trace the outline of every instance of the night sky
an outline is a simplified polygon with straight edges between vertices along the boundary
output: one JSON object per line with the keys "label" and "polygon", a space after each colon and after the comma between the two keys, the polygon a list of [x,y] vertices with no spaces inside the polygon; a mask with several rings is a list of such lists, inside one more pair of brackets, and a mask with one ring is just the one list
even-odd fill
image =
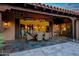
{"label": "night sky", "polygon": [[79,3],[46,3],[46,4],[54,6],[62,7],[62,8],[75,10],[79,11]]}

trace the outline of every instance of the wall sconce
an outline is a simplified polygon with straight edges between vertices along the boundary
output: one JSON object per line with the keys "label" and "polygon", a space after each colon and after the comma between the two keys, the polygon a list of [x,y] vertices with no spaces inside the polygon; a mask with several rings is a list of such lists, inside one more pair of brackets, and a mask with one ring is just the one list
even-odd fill
{"label": "wall sconce", "polygon": [[3,22],[4,29],[5,28],[9,28],[10,24],[10,22]]}

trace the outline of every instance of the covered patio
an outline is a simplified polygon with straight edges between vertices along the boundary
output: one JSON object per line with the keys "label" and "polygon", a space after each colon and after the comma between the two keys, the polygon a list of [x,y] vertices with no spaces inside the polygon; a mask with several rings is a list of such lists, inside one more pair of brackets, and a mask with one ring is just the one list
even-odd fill
{"label": "covered patio", "polygon": [[[29,40],[38,41],[51,39],[53,37],[59,36],[60,37],[61,36],[71,38],[73,38],[73,31],[72,27],[73,29],[72,20],[71,19],[64,17],[50,16],[52,15],[46,14],[48,15],[35,13],[29,12],[27,12],[19,10],[11,9],[12,10],[7,10],[4,12],[3,13],[3,18],[2,16],[3,22],[3,26],[6,30],[3,32],[4,36],[4,39],[7,39],[4,41],[13,40],[27,40],[28,41]],[[8,33],[10,34],[7,34]]]}
{"label": "covered patio", "polygon": [[[2,34],[4,35],[4,39],[3,46],[4,44],[3,49],[2,47],[0,51],[2,55],[6,55],[6,54],[20,51],[33,49],[42,47],[46,46],[53,45],[66,42],[70,41],[74,41],[76,37],[76,27],[75,29],[76,25],[75,22],[76,18],[73,17],[77,17],[79,16],[74,13],[76,12],[73,12],[66,10],[66,12],[59,8],[59,9],[54,7],[54,10],[52,6],[52,9],[48,8],[40,7],[38,5],[34,4],[22,4],[19,6],[19,5],[15,4],[5,4],[4,7],[7,6],[4,11],[0,13],[0,20],[2,23],[1,22],[1,26],[3,29]],[[20,7],[14,7],[14,6],[18,6]],[[26,5],[26,9],[25,7]],[[11,6],[8,6],[9,5]],[[21,8],[22,7],[24,8]]]}

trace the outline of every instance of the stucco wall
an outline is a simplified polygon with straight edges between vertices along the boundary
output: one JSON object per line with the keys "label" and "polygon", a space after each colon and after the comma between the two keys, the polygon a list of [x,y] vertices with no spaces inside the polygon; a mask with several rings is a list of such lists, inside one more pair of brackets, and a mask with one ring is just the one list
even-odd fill
{"label": "stucco wall", "polygon": [[79,39],[79,20],[76,20],[76,38]]}
{"label": "stucco wall", "polygon": [[8,29],[6,29],[3,33],[4,39],[5,41],[10,40],[15,40],[15,22],[14,21],[10,21],[10,25]]}

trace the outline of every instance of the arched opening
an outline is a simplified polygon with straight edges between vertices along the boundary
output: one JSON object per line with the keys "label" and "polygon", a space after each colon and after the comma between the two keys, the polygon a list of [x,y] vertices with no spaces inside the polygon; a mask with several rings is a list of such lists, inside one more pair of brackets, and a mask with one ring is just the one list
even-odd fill
{"label": "arched opening", "polygon": [[60,36],[71,37],[72,35],[72,21],[68,18],[55,17],[54,19],[53,32],[53,36]]}

